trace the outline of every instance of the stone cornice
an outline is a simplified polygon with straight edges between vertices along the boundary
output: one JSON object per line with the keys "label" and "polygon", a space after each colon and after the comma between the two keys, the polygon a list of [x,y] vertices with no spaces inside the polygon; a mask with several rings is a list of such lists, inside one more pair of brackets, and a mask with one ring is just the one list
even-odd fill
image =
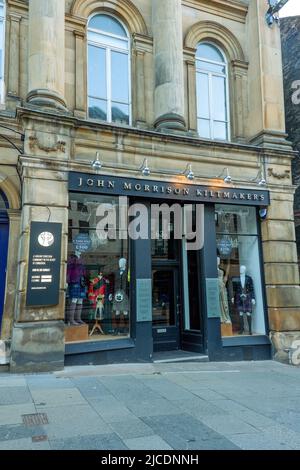
{"label": "stone cornice", "polygon": [[202,11],[213,14],[217,16],[224,17],[236,21],[240,22],[245,23],[248,11],[248,7],[243,3],[237,0],[182,0],[183,7],[184,6]]}
{"label": "stone cornice", "polygon": [[38,121],[42,123],[55,121],[61,126],[72,128],[75,130],[88,130],[92,132],[110,132],[114,134],[119,133],[135,136],[139,138],[153,139],[154,141],[174,144],[179,143],[194,146],[201,148],[214,149],[244,153],[250,152],[259,154],[263,151],[270,157],[276,158],[280,157],[292,159],[298,154],[287,145],[286,149],[280,148],[271,148],[263,149],[259,146],[234,142],[226,142],[205,140],[185,133],[180,134],[170,133],[165,133],[128,126],[124,126],[110,123],[85,120],[66,114],[35,109],[18,107],[17,110],[17,118],[19,122],[23,119],[30,121],[30,119]]}
{"label": "stone cornice", "polygon": [[8,13],[11,13],[11,10],[15,12],[22,13],[26,13],[26,17],[29,9],[28,2],[27,0],[26,1],[22,0],[7,0]]}

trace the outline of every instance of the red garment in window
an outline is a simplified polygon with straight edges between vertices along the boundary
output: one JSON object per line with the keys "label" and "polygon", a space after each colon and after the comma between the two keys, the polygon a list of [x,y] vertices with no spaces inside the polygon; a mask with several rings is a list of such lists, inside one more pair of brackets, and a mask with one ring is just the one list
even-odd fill
{"label": "red garment in window", "polygon": [[97,277],[93,279],[90,283],[88,293],[88,297],[94,308],[98,307],[97,306],[97,301],[101,300],[104,305],[107,288],[107,284],[106,280],[102,277],[102,278]]}

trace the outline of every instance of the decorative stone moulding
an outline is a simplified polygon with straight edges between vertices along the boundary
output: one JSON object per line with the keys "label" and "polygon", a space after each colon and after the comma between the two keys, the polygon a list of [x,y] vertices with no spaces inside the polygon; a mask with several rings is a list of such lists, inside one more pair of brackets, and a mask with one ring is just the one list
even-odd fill
{"label": "decorative stone moulding", "polygon": [[37,137],[35,136],[30,136],[29,139],[29,147],[31,151],[33,151],[37,148],[47,153],[55,152],[60,151],[58,152],[66,153],[66,142],[64,141],[59,140],[55,145],[51,146],[46,146],[40,143]]}
{"label": "decorative stone moulding", "polygon": [[273,168],[268,168],[268,176],[273,177],[279,179],[289,179],[290,177],[290,170],[285,170],[284,172],[280,173],[276,172]]}

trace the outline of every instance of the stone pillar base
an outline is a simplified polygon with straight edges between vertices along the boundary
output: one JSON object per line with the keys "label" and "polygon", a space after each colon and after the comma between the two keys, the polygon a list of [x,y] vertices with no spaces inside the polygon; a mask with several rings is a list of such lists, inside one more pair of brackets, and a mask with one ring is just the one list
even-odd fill
{"label": "stone pillar base", "polygon": [[290,150],[292,143],[286,140],[288,135],[282,132],[274,131],[263,131],[252,138],[249,142],[250,144],[258,146],[265,148],[281,148],[284,150]]}
{"label": "stone pillar base", "polygon": [[53,91],[50,91],[46,89],[37,89],[29,92],[27,96],[27,102],[31,104],[43,107],[55,109],[62,111],[67,112],[66,104],[63,98],[57,93]]}
{"label": "stone pillar base", "polygon": [[163,115],[159,117],[155,120],[154,127],[158,130],[173,130],[186,131],[186,126],[185,121],[183,117],[175,113],[169,113]]}
{"label": "stone pillar base", "polygon": [[296,331],[292,332],[270,332],[270,339],[272,343],[273,349],[273,359],[283,363],[300,366],[300,331]]}
{"label": "stone pillar base", "polygon": [[12,337],[10,370],[12,373],[45,372],[60,370],[64,368],[64,354],[65,350],[64,343],[64,321],[54,321],[52,322],[18,323],[14,325]]}

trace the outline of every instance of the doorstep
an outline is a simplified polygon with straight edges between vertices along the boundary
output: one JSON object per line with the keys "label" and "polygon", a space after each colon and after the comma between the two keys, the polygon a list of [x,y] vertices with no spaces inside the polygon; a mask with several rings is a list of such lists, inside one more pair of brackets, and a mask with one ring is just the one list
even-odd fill
{"label": "doorstep", "polygon": [[203,354],[191,352],[180,350],[176,350],[174,351],[167,351],[157,352],[153,353],[152,360],[153,363],[171,363],[192,362],[209,362],[208,356]]}

